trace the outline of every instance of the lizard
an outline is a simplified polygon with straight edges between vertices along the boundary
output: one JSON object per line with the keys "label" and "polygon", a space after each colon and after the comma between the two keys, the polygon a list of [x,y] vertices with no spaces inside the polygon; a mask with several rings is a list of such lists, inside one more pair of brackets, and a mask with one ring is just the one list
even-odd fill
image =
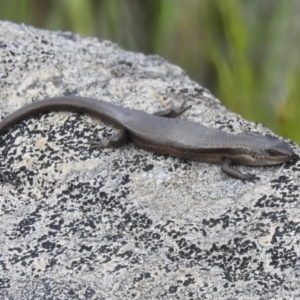
{"label": "lizard", "polygon": [[[226,175],[239,179],[252,181],[260,178],[255,175],[243,173],[232,167],[237,164],[255,166],[265,166],[285,163],[297,157],[287,142],[278,138],[268,135],[263,136],[255,132],[247,131],[236,134],[226,132],[219,129],[209,128],[194,122],[179,118],[175,118],[188,109],[184,104],[176,108],[170,108],[151,114],[138,110],[124,107],[93,98],[77,96],[60,96],[33,102],[5,117],[0,123],[0,134],[6,131],[13,125],[24,119],[43,112],[58,111],[72,111],[91,114],[106,122],[111,123],[116,126],[117,132],[108,139],[91,142],[94,147],[103,148],[117,148],[130,141],[143,148],[160,153],[182,158],[217,164],[221,164],[221,169]],[[0,176],[5,180],[13,184],[4,173],[0,170]]]}

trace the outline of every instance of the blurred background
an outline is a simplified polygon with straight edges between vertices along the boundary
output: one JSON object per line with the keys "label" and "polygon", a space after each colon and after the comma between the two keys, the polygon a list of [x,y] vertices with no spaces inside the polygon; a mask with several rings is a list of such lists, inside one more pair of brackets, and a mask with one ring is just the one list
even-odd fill
{"label": "blurred background", "polygon": [[115,42],[125,49],[150,54],[158,54],[184,69],[190,77],[208,89],[222,101],[228,108],[250,120],[260,122],[282,136],[288,137],[300,145],[300,87],[298,83],[300,72],[299,48],[300,42],[300,1],[294,0],[135,0],[0,0],[0,19],[32,25],[39,28],[54,30],[72,31],[83,36],[95,36]]}

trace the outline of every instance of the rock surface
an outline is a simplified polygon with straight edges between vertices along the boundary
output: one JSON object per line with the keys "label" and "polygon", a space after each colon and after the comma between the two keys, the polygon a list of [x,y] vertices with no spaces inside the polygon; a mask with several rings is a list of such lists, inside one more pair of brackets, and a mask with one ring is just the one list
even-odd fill
{"label": "rock surface", "polygon": [[[87,143],[97,132],[102,136],[112,135],[113,128],[90,116],[74,113],[58,112],[34,116],[14,126],[0,138],[0,168],[21,182],[17,187],[0,181],[0,299],[278,299],[300,297],[300,242],[299,161],[281,166],[256,168],[244,167],[238,168],[257,174],[261,179],[256,183],[242,183],[223,174],[217,165],[187,161],[147,152],[131,144],[116,150],[92,150]],[[268,133],[261,125],[248,122],[226,109],[208,91],[191,80],[180,68],[169,63],[160,57],[128,52],[108,41],[80,37],[67,32],[51,32],[0,21],[0,119],[29,102],[49,97],[71,94],[94,97],[117,104],[151,112],[186,101],[193,106],[181,117],[230,132],[250,130]],[[299,149],[294,145],[295,152],[299,155]]]}

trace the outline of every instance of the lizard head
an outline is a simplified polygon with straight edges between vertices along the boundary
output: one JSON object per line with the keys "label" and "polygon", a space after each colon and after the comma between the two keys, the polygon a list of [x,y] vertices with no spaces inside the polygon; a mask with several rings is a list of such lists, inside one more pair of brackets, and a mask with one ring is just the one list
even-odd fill
{"label": "lizard head", "polygon": [[283,163],[292,160],[298,156],[294,153],[294,152],[290,147],[288,143],[284,141],[270,135],[266,135],[264,144],[263,151],[265,157],[266,163],[270,165]]}
{"label": "lizard head", "polygon": [[239,159],[235,160],[244,163],[242,164],[253,165],[274,165],[279,164],[290,161],[298,157],[290,147],[290,145],[286,142],[270,135],[263,136],[257,133],[249,132],[243,132],[245,145],[249,146],[246,152]]}

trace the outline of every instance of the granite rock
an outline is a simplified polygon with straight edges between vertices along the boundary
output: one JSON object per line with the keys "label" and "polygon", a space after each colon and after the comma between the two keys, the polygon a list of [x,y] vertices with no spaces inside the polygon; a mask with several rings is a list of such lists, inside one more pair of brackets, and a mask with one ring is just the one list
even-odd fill
{"label": "granite rock", "polygon": [[[114,128],[91,116],[65,112],[53,112],[32,117],[15,125],[0,137],[0,167],[9,177],[19,181],[17,188],[0,180],[0,299],[284,299],[300,298],[300,220],[299,183],[300,165],[298,161],[279,166],[254,168],[239,166],[241,170],[254,173],[260,177],[260,181],[243,183],[225,175],[218,165],[182,160],[145,151],[130,144],[118,149],[93,150],[87,142],[97,134],[103,137],[113,134]],[[249,122],[225,108],[210,92],[189,78],[182,69],[155,55],[148,56],[123,50],[110,41],[93,38],[83,38],[70,32],[53,32],[1,21],[0,26],[0,119],[28,103],[49,97],[73,94],[97,98],[120,105],[151,112],[185,101],[193,106],[180,117],[211,127],[234,133],[250,130],[265,134],[271,132],[261,125]],[[299,155],[299,148],[291,143],[295,152]]]}

